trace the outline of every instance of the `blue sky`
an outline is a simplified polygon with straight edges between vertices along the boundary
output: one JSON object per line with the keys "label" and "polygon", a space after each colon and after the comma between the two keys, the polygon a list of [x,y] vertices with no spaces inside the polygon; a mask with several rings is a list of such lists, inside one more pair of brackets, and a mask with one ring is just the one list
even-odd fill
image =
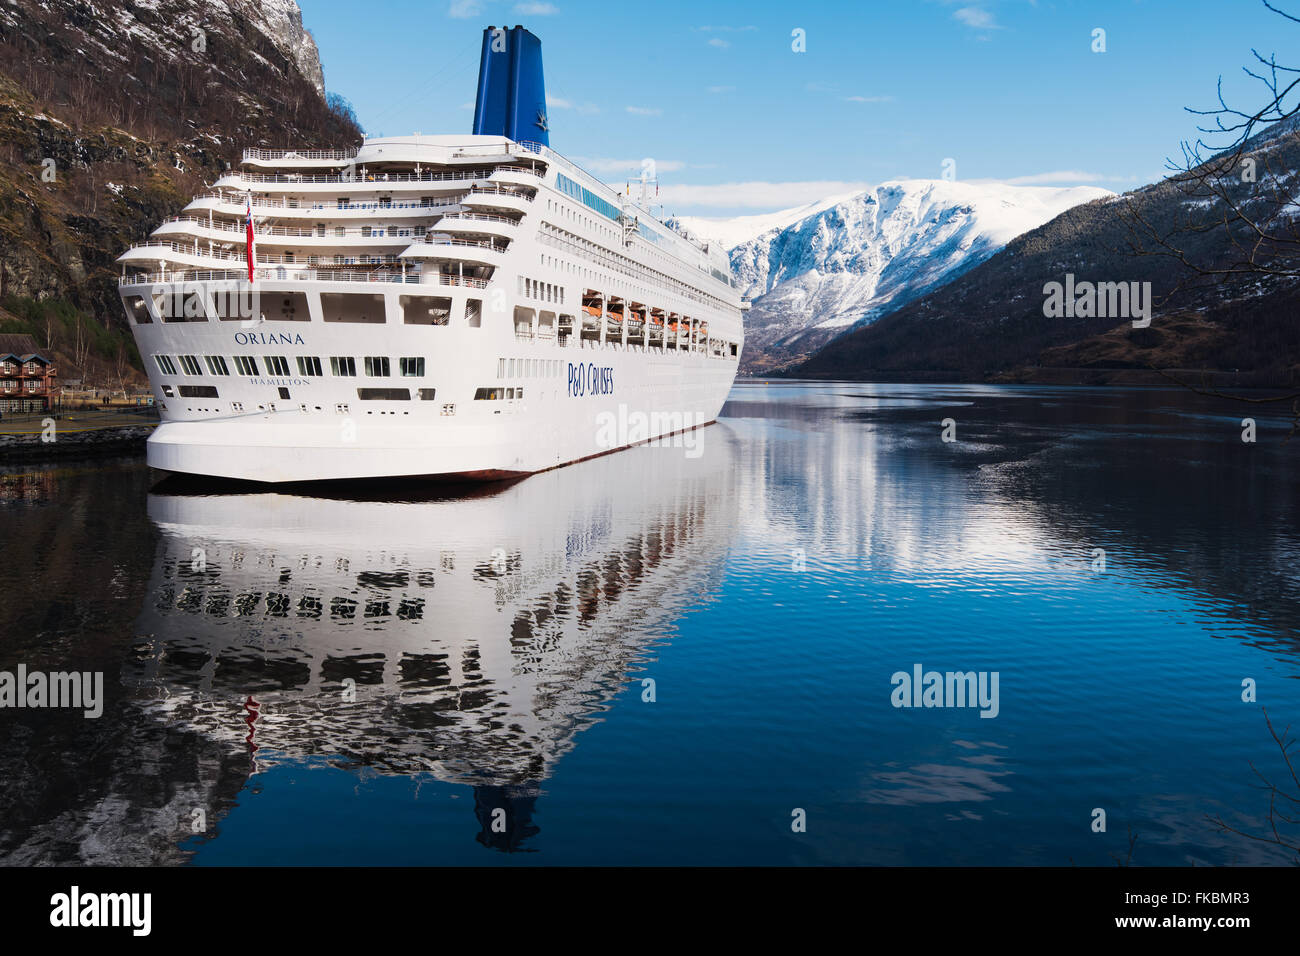
{"label": "blue sky", "polygon": [[[954,159],[957,179],[1052,185],[1095,185],[1120,191],[1154,180],[1198,123],[1183,107],[1211,107],[1219,74],[1229,102],[1257,108],[1262,96],[1241,73],[1254,48],[1299,63],[1300,24],[1288,24],[1253,0],[903,0],[795,4],[786,2],[667,2],[628,4],[582,0],[376,0],[368,5],[334,0],[298,0],[322,54],[327,90],[347,96],[371,135],[470,131],[481,34],[485,26],[524,24],[542,39],[553,146],[615,185],[636,176],[643,157],[655,158],[668,213],[733,216],[775,210],[899,177],[940,178],[944,159]],[[806,31],[806,53],[792,52],[792,30]],[[1095,28],[1105,29],[1106,53],[1092,52]]]}

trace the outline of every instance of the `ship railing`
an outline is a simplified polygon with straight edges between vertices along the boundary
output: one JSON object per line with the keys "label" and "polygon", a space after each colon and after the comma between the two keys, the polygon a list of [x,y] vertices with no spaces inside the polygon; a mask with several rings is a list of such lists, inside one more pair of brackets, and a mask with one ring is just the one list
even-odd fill
{"label": "ship railing", "polygon": [[[441,202],[430,203],[411,201],[401,201],[382,204],[378,202],[351,202],[339,207],[336,203],[315,202],[306,204],[281,200],[271,200],[254,197],[253,202],[254,209],[265,208],[285,209],[306,212],[387,212],[400,209],[412,209],[435,210],[459,205],[458,199],[451,199]],[[191,201],[206,199],[213,199],[234,207],[240,212],[244,211],[246,200],[242,194],[229,194],[216,191],[209,191],[195,196]]]}
{"label": "ship railing", "polygon": [[358,149],[354,147],[346,149],[278,149],[246,148],[243,152],[244,161],[254,160],[261,161],[292,160],[322,160],[331,161],[352,159],[356,157]]}
{"label": "ship railing", "polygon": [[[295,269],[279,267],[275,268],[258,268],[254,270],[254,279],[281,281],[368,282],[407,284],[419,284],[422,280],[422,274],[414,271],[406,274],[387,272],[357,272],[322,269]],[[221,281],[226,282],[246,282],[248,277],[247,270],[179,270],[151,273],[138,273],[120,277],[118,281],[119,286]]]}
{"label": "ship railing", "polygon": [[[197,244],[184,244],[162,241],[146,241],[134,244],[131,249],[164,248],[180,254],[226,261],[246,261],[246,252],[230,252],[214,250],[206,250]],[[298,257],[267,253],[255,253],[255,263],[264,265],[329,266],[330,255]],[[340,265],[372,264],[363,262],[359,263],[352,261],[358,257],[347,257],[349,261],[336,263]],[[395,262],[373,263],[379,265],[387,264],[392,266]]]}
{"label": "ship railing", "polygon": [[251,183],[294,184],[369,184],[443,182],[462,181],[467,182],[486,181],[489,174],[485,172],[461,172],[381,173],[368,172],[363,175],[277,173],[258,173],[241,170],[232,170],[220,178],[235,178]]}
{"label": "ship railing", "polygon": [[[279,236],[295,238],[332,238],[349,237],[372,238],[418,238],[423,233],[414,233],[414,226],[389,227],[329,227],[323,232],[316,228],[255,225],[255,236]],[[214,231],[235,233],[243,237],[247,228],[242,224],[226,223],[188,216],[174,216],[163,220],[163,224],[178,223],[192,224],[200,228]],[[369,228],[372,233],[368,236],[362,231]],[[376,229],[380,230],[379,235],[374,235]]]}
{"label": "ship railing", "polygon": [[487,280],[473,277],[466,277],[439,273],[437,274],[427,274],[430,282],[443,285],[458,286],[469,288],[484,289],[488,284]]}
{"label": "ship railing", "polygon": [[458,213],[448,213],[441,218],[440,222],[444,222],[450,220],[471,220],[503,223],[513,225],[518,225],[518,220],[503,215],[476,213],[460,212]]}
{"label": "ship railing", "polygon": [[431,245],[444,245],[485,248],[504,253],[505,248],[499,246],[490,240],[458,239],[439,237],[426,234],[424,242]]}
{"label": "ship railing", "polygon": [[484,185],[477,185],[467,196],[486,194],[499,194],[512,196],[518,198],[528,199],[529,195],[525,188],[494,182],[490,182]]}
{"label": "ship railing", "polygon": [[498,172],[502,171],[523,173],[541,178],[544,176],[544,171],[540,171],[527,167],[515,165],[500,165],[495,168],[494,172]]}

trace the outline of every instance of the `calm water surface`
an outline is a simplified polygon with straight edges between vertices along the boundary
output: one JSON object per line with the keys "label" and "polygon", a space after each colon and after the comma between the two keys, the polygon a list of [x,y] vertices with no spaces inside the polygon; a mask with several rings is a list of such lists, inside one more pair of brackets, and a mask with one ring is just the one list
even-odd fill
{"label": "calm water surface", "polygon": [[[0,710],[0,861],[15,863],[605,864],[1110,864],[1130,854],[1135,865],[1287,863],[1289,855],[1213,826],[1213,815],[1250,834],[1266,832],[1268,804],[1250,765],[1281,783],[1285,768],[1263,718],[1300,725],[1300,439],[1283,446],[1288,423],[1269,409],[1218,403],[1173,389],[741,384],[696,449],[644,447],[469,495],[455,489],[266,494],[163,482],[136,461],[7,469],[0,477],[0,595],[6,607],[0,668],[103,671],[108,702],[98,721],[67,711]],[[927,670],[999,672],[999,715],[989,720],[971,708],[894,708],[890,676],[919,664]],[[1240,441],[1244,414],[1258,419],[1259,442]],[[943,418],[955,420],[957,442],[940,441]],[[1092,832],[1093,809],[1106,810],[1107,832]],[[791,832],[794,809],[807,812],[807,832]],[[1244,679],[1256,681],[1258,702],[1242,702]]]}

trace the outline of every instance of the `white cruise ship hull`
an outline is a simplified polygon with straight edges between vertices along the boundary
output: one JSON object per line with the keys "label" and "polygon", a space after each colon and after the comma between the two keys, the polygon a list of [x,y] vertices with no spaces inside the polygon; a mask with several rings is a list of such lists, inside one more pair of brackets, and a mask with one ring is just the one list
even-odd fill
{"label": "white cruise ship hull", "polygon": [[[651,355],[597,349],[553,348],[531,352],[561,370],[557,376],[519,380],[523,398],[457,404],[456,415],[442,415],[440,402],[369,402],[359,408],[354,393],[313,395],[310,387],[293,386],[293,394],[305,398],[306,410],[296,403],[237,416],[162,423],[147,442],[148,465],[167,472],[271,483],[388,478],[500,479],[535,473],[648,442],[674,445],[693,458],[704,439],[698,430],[715,421],[732,383],[733,367],[702,358],[659,361]],[[614,395],[569,395],[569,367],[613,369]],[[489,366],[478,377],[464,369],[448,369],[442,380],[464,378],[461,395],[473,395],[476,381],[493,381]],[[333,397],[350,406],[347,414],[337,414]],[[485,366],[496,365],[489,352]]]}

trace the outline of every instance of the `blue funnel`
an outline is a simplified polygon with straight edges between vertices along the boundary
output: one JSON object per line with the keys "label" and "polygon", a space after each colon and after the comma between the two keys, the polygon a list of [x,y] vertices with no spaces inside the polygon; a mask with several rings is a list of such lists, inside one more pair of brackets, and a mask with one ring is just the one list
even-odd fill
{"label": "blue funnel", "polygon": [[549,146],[548,126],[540,40],[520,25],[511,29],[490,27],[484,30],[473,131],[476,134],[503,135],[517,142],[531,141]]}

